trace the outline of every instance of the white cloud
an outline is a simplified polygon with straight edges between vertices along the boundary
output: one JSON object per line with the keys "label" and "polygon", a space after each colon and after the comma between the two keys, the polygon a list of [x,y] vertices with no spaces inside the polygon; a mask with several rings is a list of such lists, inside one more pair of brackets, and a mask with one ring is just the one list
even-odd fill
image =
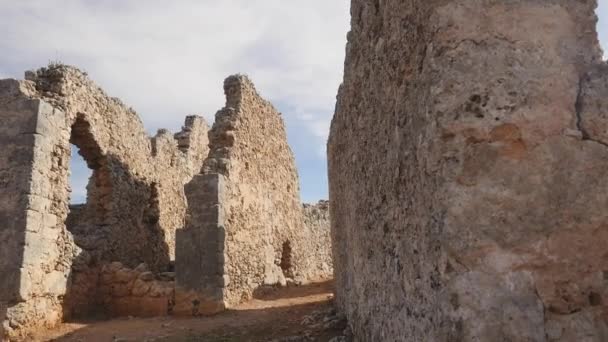
{"label": "white cloud", "polygon": [[[55,60],[81,67],[112,96],[118,97],[137,110],[148,130],[153,132],[160,127],[178,130],[187,114],[202,114],[212,123],[214,113],[224,105],[222,82],[227,75],[244,72],[251,77],[262,95],[277,104],[293,134],[305,129],[314,140],[302,143],[305,139],[295,137],[293,149],[310,170],[310,156],[316,156],[315,172],[325,174],[323,155],[338,86],[342,78],[346,34],[349,28],[349,0],[266,0],[262,1],[240,0],[180,0],[172,1],[150,0],[112,0],[104,1],[82,0],[30,0],[26,1],[0,0],[0,77],[22,77],[24,70],[37,68]],[[326,185],[318,185],[318,197],[325,197]],[[318,184],[303,184],[304,189]]]}
{"label": "white cloud", "polygon": [[[110,1],[104,2],[82,1],[24,1],[0,0],[0,50],[4,52],[0,60],[3,66],[15,66],[11,72],[23,72],[18,67],[36,68],[51,60],[58,60],[82,67],[113,96],[118,96],[138,110],[149,129],[164,125],[177,129],[184,115],[203,112],[208,119],[223,105],[222,80],[229,74],[240,72],[249,74],[262,94],[272,100],[288,103],[305,111],[315,110],[331,116],[337,87],[341,79],[345,40],[348,24],[348,0],[324,0],[290,1],[278,0],[254,1],[246,0],[198,1]],[[291,120],[290,113],[283,113]]]}

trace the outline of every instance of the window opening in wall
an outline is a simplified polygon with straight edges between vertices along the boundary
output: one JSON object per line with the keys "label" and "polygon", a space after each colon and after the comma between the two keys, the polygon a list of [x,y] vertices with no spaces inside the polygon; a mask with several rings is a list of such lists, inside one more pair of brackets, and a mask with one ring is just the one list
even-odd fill
{"label": "window opening in wall", "polygon": [[598,1],[598,7],[596,11],[599,20],[597,26],[599,42],[602,47],[604,54],[603,59],[606,60],[608,56],[608,51],[606,50],[608,47],[608,1]]}
{"label": "window opening in wall", "polygon": [[70,175],[69,179],[69,183],[72,191],[70,197],[70,205],[82,205],[86,203],[87,197],[87,185],[92,175],[92,170],[87,165],[87,164],[83,158],[78,152],[79,150],[77,146],[71,145]]}
{"label": "window opening in wall", "polygon": [[283,243],[282,248],[281,261],[280,266],[285,277],[291,277],[293,276],[292,267],[292,250],[291,246],[290,241],[287,241]]}
{"label": "window opening in wall", "polygon": [[91,231],[101,234],[95,227],[104,226],[107,214],[109,209],[112,190],[110,173],[106,159],[102,154],[101,150],[92,133],[90,125],[80,113],[76,119],[71,129],[70,143],[71,153],[70,169],[71,168],[69,183],[72,189],[69,200],[70,210],[66,223],[68,230],[77,235],[88,236]]}

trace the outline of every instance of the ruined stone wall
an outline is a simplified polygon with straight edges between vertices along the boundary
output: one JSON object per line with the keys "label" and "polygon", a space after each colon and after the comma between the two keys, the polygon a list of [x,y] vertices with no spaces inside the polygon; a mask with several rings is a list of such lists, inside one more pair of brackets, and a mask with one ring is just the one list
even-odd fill
{"label": "ruined stone wall", "polygon": [[[3,150],[11,152],[0,159],[0,169],[3,173],[1,197],[2,250],[12,265],[3,266],[7,276],[0,281],[2,289],[7,288],[7,297],[2,299],[8,309],[4,334],[20,334],[37,325],[53,325],[73,309],[67,304],[90,302],[96,286],[87,289],[73,288],[72,284],[97,284],[101,265],[105,262],[119,261],[132,268],[145,261],[153,270],[161,271],[169,267],[175,247],[175,231],[182,226],[186,208],[183,186],[198,171],[207,152],[206,124],[200,117],[188,117],[183,131],[174,137],[163,131],[150,140],[136,114],[116,99],[109,97],[81,72],[71,67],[56,65],[26,74],[27,81],[3,80],[0,94],[0,116],[8,121],[0,136]],[[70,143],[74,143],[93,172],[88,187],[87,204],[78,210],[78,219],[68,220]],[[66,221],[70,221],[70,230],[66,229]]]}
{"label": "ruined stone wall", "polygon": [[150,139],[136,113],[115,98],[110,98],[81,72],[73,68],[62,66],[56,66],[25,75],[35,84],[38,97],[67,113],[67,121],[63,129],[68,131],[70,141],[79,148],[79,152],[94,172],[88,187],[87,204],[81,226],[74,229],[85,231],[83,245],[95,247],[98,254],[107,261],[120,261],[133,267],[144,261],[156,270],[165,267],[174,254],[175,230],[183,225],[185,210],[183,186],[199,169],[208,152],[207,141],[207,125],[201,117],[187,117],[183,131],[174,136],[165,130],[160,130],[156,136]]}
{"label": "ruined stone wall", "polygon": [[347,315],[356,337],[363,341],[577,341],[604,341],[608,338],[607,225],[608,152],[604,139],[605,103],[608,75],[597,43],[595,1],[556,0],[480,1],[370,1],[352,0],[352,28],[348,41],[344,82],[340,89],[328,145],[332,233],[338,305]]}
{"label": "ruined stone wall", "polygon": [[[193,298],[200,294],[201,298],[194,300],[176,300],[176,311],[187,313],[213,312],[251,298],[254,290],[260,286],[287,282],[285,277],[306,278],[311,271],[299,194],[298,178],[293,155],[288,145],[283,120],[271,104],[260,97],[253,85],[246,77],[238,75],[225,79],[226,106],[218,112],[210,135],[210,154],[203,167],[202,175],[198,175],[185,189],[189,204],[186,228],[183,233],[190,238],[183,238],[183,246],[178,240],[178,253],[183,253],[183,259],[203,260],[190,265],[197,269],[190,272],[186,271],[189,263],[181,263],[179,254],[176,261],[178,296],[183,292],[184,298]],[[202,303],[200,308],[189,308],[190,302]],[[181,279],[187,273],[192,274],[196,279]],[[209,265],[203,270],[198,269],[199,265]],[[182,309],[181,302],[187,302]]]}
{"label": "ruined stone wall", "polygon": [[331,243],[329,208],[329,202],[322,200],[315,204],[303,204],[303,214],[305,234],[309,237],[304,241],[308,242],[309,260],[310,268],[309,277],[320,280],[333,278],[333,267]]}
{"label": "ruined stone wall", "polygon": [[[0,296],[1,338],[18,335],[20,327],[38,325],[53,325],[62,318],[62,304],[59,297],[66,292],[72,257],[77,252],[70,235],[60,223],[67,217],[67,206],[60,205],[59,200],[62,196],[68,196],[68,189],[55,181],[67,176],[67,164],[69,160],[61,158],[65,151],[58,145],[69,138],[61,131],[61,124],[65,119],[65,114],[46,103],[31,96],[35,91],[32,84],[10,80],[0,80],[0,103],[2,122],[0,129],[0,141],[3,151],[0,155],[0,244]],[[48,175],[49,170],[55,170],[56,174]]]}
{"label": "ruined stone wall", "polygon": [[[222,205],[225,211],[226,230],[225,250],[225,274],[228,279],[226,286],[226,302],[234,304],[251,297],[253,292],[259,285],[281,283],[284,277],[304,277],[309,271],[309,262],[303,230],[303,220],[299,194],[299,183],[294,157],[288,145],[283,121],[280,115],[269,102],[259,96],[253,84],[245,76],[232,76],[225,80],[226,107],[219,111],[210,134],[210,154],[203,167],[203,174],[218,173],[226,177],[225,196]],[[281,268],[282,258],[289,258],[290,262]]]}
{"label": "ruined stone wall", "polygon": [[118,262],[103,265],[101,272],[99,291],[100,304],[107,314],[113,317],[124,317],[128,316],[143,317],[168,316],[172,312],[174,297],[174,272],[167,272],[155,273],[149,270],[148,266],[143,263],[133,269],[125,266]]}

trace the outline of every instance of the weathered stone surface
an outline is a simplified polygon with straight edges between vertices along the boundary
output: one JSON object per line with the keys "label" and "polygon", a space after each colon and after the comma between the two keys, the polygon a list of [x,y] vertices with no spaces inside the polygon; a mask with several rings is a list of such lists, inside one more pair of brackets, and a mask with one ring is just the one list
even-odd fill
{"label": "weathered stone surface", "polygon": [[225,308],[224,300],[225,292],[219,280],[224,272],[224,254],[225,226],[223,201],[225,194],[225,177],[220,174],[208,174],[206,175],[196,175],[185,189],[188,199],[188,213],[186,220],[185,228],[177,232],[176,269],[176,306],[174,312],[179,315],[206,314],[214,313]]}
{"label": "weathered stone surface", "polygon": [[99,289],[96,295],[100,311],[113,316],[130,316],[141,317],[164,316],[172,313],[174,298],[174,282],[160,280],[160,274],[155,274],[147,270],[147,265],[141,264],[134,270],[115,262],[101,267],[101,275],[99,279]]}
{"label": "weathered stone surface", "polygon": [[[3,152],[0,156],[0,274],[0,300],[7,309],[5,335],[18,336],[35,326],[51,326],[73,311],[85,311],[84,306],[96,306],[95,294],[100,263],[115,261],[134,267],[145,261],[155,271],[167,270],[175,250],[175,231],[182,227],[186,209],[183,187],[199,170],[208,152],[206,123],[199,117],[187,117],[183,131],[173,136],[164,131],[152,138],[148,137],[136,113],[116,99],[109,97],[81,72],[72,67],[54,65],[27,74],[27,81],[0,80],[0,146]],[[74,209],[75,217],[69,217],[69,175],[70,143],[76,145],[93,173],[89,182],[87,204]],[[124,283],[131,282],[130,277],[123,273]]]}
{"label": "weathered stone surface", "polygon": [[608,283],[605,276],[608,265],[608,217],[604,209],[608,203],[608,150],[606,146],[607,70],[601,61],[596,32],[595,1],[556,0],[478,1],[352,1],[352,30],[347,48],[344,82],[340,90],[328,146],[332,232],[338,305],[347,315],[356,339],[367,341],[604,341],[608,339]]}
{"label": "weathered stone surface", "polygon": [[333,277],[333,266],[331,244],[329,206],[329,202],[322,200],[315,204],[303,204],[303,214],[305,234],[310,237],[304,241],[310,245],[306,248],[309,250],[309,262],[311,270],[310,277],[316,277],[320,279],[329,279]]}
{"label": "weathered stone surface", "polygon": [[[101,312],[112,315],[152,316],[172,313],[194,315],[215,313],[252,296],[254,290],[262,285],[286,285],[289,279],[300,283],[327,277],[331,272],[326,203],[305,207],[306,220],[299,199],[298,180],[293,156],[288,146],[282,118],[272,105],[260,97],[249,80],[242,76],[228,77],[225,86],[227,105],[218,114],[208,141],[206,122],[199,117],[188,116],[182,131],[174,135],[162,129],[153,137],[148,137],[136,113],[116,99],[109,97],[81,72],[72,67],[54,65],[26,74],[27,81],[0,80],[0,145],[6,152],[0,156],[0,226],[0,314],[3,318],[3,336],[22,337],[39,326],[53,326],[67,316],[85,316]],[[76,145],[93,173],[89,181],[86,204],[69,206],[69,172],[70,144]]]}
{"label": "weathered stone surface", "polygon": [[311,239],[317,238],[304,226],[297,173],[293,155],[288,145],[283,121],[280,115],[269,102],[261,98],[252,83],[245,76],[237,75],[225,79],[226,106],[217,113],[213,127],[209,133],[210,149],[209,157],[205,160],[201,175],[197,175],[186,187],[186,195],[189,203],[185,229],[178,233],[176,267],[176,313],[191,314],[212,313],[251,298],[254,290],[263,285],[286,284],[286,277],[308,279],[321,276],[315,261],[311,254]]}

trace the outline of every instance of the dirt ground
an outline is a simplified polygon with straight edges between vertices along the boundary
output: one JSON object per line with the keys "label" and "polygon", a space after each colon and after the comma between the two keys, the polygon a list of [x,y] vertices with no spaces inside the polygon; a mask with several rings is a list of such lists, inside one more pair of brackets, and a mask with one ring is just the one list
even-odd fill
{"label": "dirt ground", "polygon": [[134,318],[115,319],[107,321],[75,322],[66,323],[54,330],[43,332],[38,336],[33,337],[33,341],[90,342],[121,342],[134,341],[161,342],[176,341],[190,342],[199,341],[218,342],[247,341],[328,341],[337,336],[341,336],[346,326],[345,322],[335,314],[332,304],[332,282],[323,282],[302,286],[296,286],[260,291],[253,300],[245,303],[234,309],[212,317],[186,318],[163,317],[146,319]]}

